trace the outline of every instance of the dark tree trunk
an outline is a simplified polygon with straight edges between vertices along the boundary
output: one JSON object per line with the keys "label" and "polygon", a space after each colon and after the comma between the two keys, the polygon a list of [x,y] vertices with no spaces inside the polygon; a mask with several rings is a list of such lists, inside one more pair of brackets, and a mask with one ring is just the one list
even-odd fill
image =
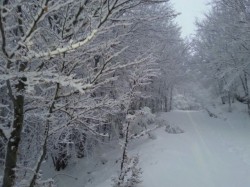
{"label": "dark tree trunk", "polygon": [[119,177],[119,181],[120,181],[118,185],[122,184],[122,183],[124,180],[125,174],[124,176],[125,172],[124,174],[124,168],[127,161],[128,156],[127,153],[127,149],[129,141],[129,130],[130,122],[127,123],[125,138],[124,146],[123,148],[122,159],[120,168],[121,172]]}
{"label": "dark tree trunk", "polygon": [[166,95],[164,98],[164,112],[168,112],[168,97]]}
{"label": "dark tree trunk", "polygon": [[173,110],[172,109],[173,97],[173,86],[171,86],[170,91],[170,98],[169,107],[169,111]]}
{"label": "dark tree trunk", "polygon": [[[19,93],[16,97],[12,98],[14,109],[14,118],[12,126],[12,131],[9,139],[7,145],[7,149],[5,161],[5,165],[3,181],[3,186],[6,187],[11,187],[14,185],[15,179],[15,170],[17,163],[18,147],[20,142],[22,129],[23,128],[24,110],[24,96]],[[16,90],[20,92],[24,90],[24,86],[25,78],[22,78],[16,86]]]}
{"label": "dark tree trunk", "polygon": [[47,121],[45,133],[45,139],[43,143],[42,150],[42,152],[39,159],[38,160],[35,170],[35,172],[31,180],[29,187],[34,187],[37,179],[40,168],[44,159],[45,159],[47,152],[47,143],[49,135],[49,121]]}
{"label": "dark tree trunk", "polygon": [[232,112],[232,108],[231,99],[231,94],[229,90],[228,92],[228,107],[229,105],[228,111],[231,112]]}
{"label": "dark tree trunk", "polygon": [[[24,118],[24,97],[23,93],[25,89],[25,82],[27,81],[26,77],[23,77],[18,79],[18,81],[15,85],[15,90],[16,92],[13,96],[12,89],[9,79],[7,82],[8,92],[8,93],[11,100],[13,104],[13,116],[14,118],[11,126],[12,130],[10,136],[8,140],[5,159],[5,165],[3,179],[3,187],[10,187],[14,186],[15,180],[15,171],[17,164],[18,151],[19,145],[21,138],[21,134],[23,126]],[[23,26],[22,19],[20,19],[22,16],[22,11],[21,6],[17,6],[17,13],[19,14],[18,21],[18,29],[15,33],[17,37],[18,35],[23,36],[24,32],[22,26]],[[27,66],[27,62],[23,62],[17,61],[17,63],[19,66],[19,72],[23,72]],[[8,60],[7,67],[9,69],[10,69],[12,62]],[[8,0],[4,0],[2,5],[6,5],[10,2]],[[8,57],[13,59],[14,53]],[[5,21],[4,17],[2,21]],[[5,49],[5,46],[3,46],[3,49]]]}
{"label": "dark tree trunk", "polygon": [[245,83],[246,93],[247,103],[248,113],[250,116],[250,97],[248,83],[248,77],[246,76],[248,76],[246,72],[244,73]]}

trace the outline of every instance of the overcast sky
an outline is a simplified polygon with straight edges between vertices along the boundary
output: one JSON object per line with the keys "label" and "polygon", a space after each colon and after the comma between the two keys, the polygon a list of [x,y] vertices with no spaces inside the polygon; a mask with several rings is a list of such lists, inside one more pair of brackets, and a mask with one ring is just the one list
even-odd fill
{"label": "overcast sky", "polygon": [[176,19],[178,24],[182,27],[182,36],[184,37],[194,33],[195,31],[195,24],[194,24],[196,16],[198,19],[202,18],[203,13],[209,10],[207,4],[208,0],[171,0],[171,2],[173,5],[176,11],[182,13]]}

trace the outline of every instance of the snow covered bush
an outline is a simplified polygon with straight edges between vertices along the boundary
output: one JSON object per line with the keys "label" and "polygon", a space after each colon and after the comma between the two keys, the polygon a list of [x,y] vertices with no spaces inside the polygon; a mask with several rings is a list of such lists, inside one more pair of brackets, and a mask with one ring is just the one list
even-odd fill
{"label": "snow covered bush", "polygon": [[173,124],[167,123],[166,126],[165,130],[167,133],[174,134],[179,134],[184,133],[184,130],[183,130],[179,127],[178,126]]}
{"label": "snow covered bush", "polygon": [[139,134],[140,133],[144,130],[147,130],[149,126],[153,124],[155,122],[155,118],[156,118],[155,114],[152,114],[151,109],[147,107],[145,107],[140,110],[136,110],[134,115],[134,119],[131,122],[131,133],[135,134]]}
{"label": "snow covered bush", "polygon": [[142,182],[141,179],[142,170],[141,169],[138,165],[139,163],[139,156],[137,155],[130,158],[126,157],[125,161],[124,159],[124,164],[125,166],[123,171],[120,175],[119,178],[114,178],[113,181],[114,182],[113,187],[134,187],[138,184]]}
{"label": "snow covered bush", "polygon": [[57,187],[55,184],[53,179],[42,180],[38,179],[37,178],[37,182],[35,186],[33,187]]}

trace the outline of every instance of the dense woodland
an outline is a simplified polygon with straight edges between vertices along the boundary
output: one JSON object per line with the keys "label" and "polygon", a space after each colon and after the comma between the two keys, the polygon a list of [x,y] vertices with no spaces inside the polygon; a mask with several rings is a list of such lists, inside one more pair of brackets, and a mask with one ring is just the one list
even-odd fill
{"label": "dense woodland", "polygon": [[232,103],[236,100],[247,105],[249,116],[250,114],[250,109],[249,80],[250,76],[249,55],[250,43],[249,39],[250,19],[250,1],[246,0],[220,0],[218,1],[212,1],[211,5],[212,7],[210,12],[205,15],[205,19],[197,22],[197,33],[193,42],[194,58],[193,62],[195,67],[199,67],[199,73],[206,84],[211,85],[211,90],[215,95],[220,97],[223,104],[228,103],[230,112],[232,109]]}
{"label": "dense woodland", "polygon": [[[53,180],[44,179],[41,174],[42,163],[48,159],[52,160],[55,171],[63,170],[75,159],[84,159],[91,156],[97,146],[101,146],[103,142],[121,145],[121,163],[120,172],[114,182],[114,186],[132,186],[140,182],[138,178],[140,171],[137,165],[140,159],[136,156],[129,156],[127,146],[130,140],[146,134],[160,125],[150,125],[155,119],[152,113],[167,112],[173,109],[173,96],[177,87],[188,82],[197,81],[206,87],[208,91],[218,98],[232,110],[231,105],[235,100],[245,103],[250,116],[249,74],[250,26],[250,2],[246,0],[215,0],[211,2],[211,11],[205,15],[205,19],[197,22],[197,34],[189,40],[181,39],[180,28],[174,20],[178,14],[172,7],[170,1],[166,0],[2,0],[0,10],[0,33],[1,38],[0,65],[0,140],[1,183],[3,187],[24,186],[35,187],[42,187],[56,185]],[[131,177],[127,179],[128,172],[132,172]]]}

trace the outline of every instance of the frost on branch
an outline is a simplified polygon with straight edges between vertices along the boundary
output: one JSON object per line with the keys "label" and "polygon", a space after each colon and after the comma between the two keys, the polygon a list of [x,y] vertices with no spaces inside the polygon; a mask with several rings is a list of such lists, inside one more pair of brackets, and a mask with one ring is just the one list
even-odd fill
{"label": "frost on branch", "polygon": [[80,93],[84,93],[84,91],[89,89],[93,86],[90,84],[86,83],[86,80],[82,79],[76,79],[74,74],[68,75],[70,76],[61,75],[56,72],[50,71],[44,71],[42,72],[35,72],[19,73],[15,74],[15,73],[3,75],[0,75],[0,79],[3,80],[7,80],[16,79],[24,77],[26,77],[25,85],[27,85],[27,87],[26,91],[29,92],[33,92],[35,88],[38,84],[58,83],[62,86],[65,87],[70,87],[80,92]]}

